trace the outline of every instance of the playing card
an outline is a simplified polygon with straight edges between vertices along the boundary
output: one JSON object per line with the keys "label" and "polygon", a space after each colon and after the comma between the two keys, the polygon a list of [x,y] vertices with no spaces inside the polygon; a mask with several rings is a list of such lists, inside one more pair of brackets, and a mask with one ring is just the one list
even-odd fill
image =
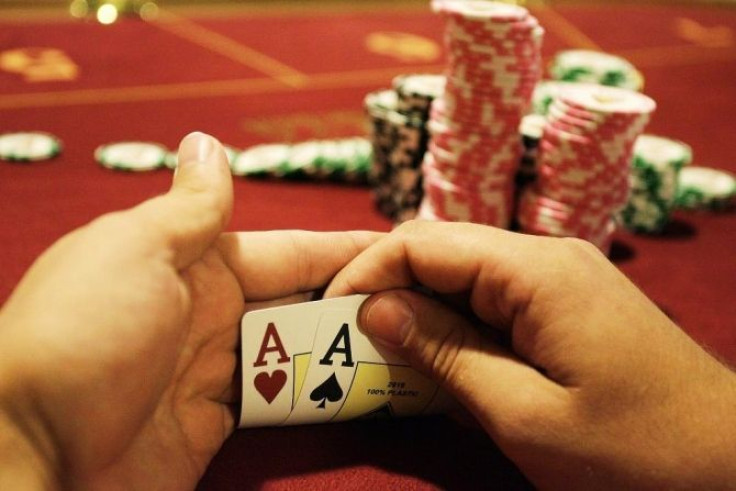
{"label": "playing card", "polygon": [[298,398],[310,361],[310,356],[317,327],[322,314],[339,308],[353,313],[354,318],[366,295],[352,296],[297,304],[249,312],[243,318],[241,324],[242,364],[242,399],[240,427],[280,425],[285,421]]}
{"label": "playing card", "polygon": [[283,424],[289,425],[338,421],[364,417],[416,415],[425,412],[437,398],[438,388],[435,383],[417,372],[398,356],[368,339],[357,327],[357,311],[347,310],[325,312],[321,317],[312,348],[312,353],[302,389],[291,414]]}

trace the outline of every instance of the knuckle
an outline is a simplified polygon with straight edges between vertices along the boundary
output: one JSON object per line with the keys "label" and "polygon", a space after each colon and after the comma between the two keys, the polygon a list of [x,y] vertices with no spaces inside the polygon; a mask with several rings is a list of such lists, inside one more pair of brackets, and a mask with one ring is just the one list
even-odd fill
{"label": "knuckle", "polygon": [[414,235],[421,232],[421,230],[425,227],[426,223],[418,220],[409,220],[402,223],[395,229],[394,234],[401,236],[410,235]]}
{"label": "knuckle", "polygon": [[575,259],[584,259],[589,260],[593,258],[599,258],[603,256],[601,251],[591,243],[579,238],[570,237],[559,240],[564,245],[565,249],[570,256]]}
{"label": "knuckle", "polygon": [[422,363],[442,386],[462,384],[465,368],[463,353],[471,350],[471,337],[466,329],[457,329],[449,328],[442,338],[428,340],[421,346],[419,351]]}

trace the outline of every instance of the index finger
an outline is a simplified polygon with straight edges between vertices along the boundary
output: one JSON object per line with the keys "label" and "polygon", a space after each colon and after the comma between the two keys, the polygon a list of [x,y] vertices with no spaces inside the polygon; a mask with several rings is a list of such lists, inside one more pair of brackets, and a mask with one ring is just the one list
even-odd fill
{"label": "index finger", "polygon": [[385,235],[381,233],[363,231],[345,232],[313,232],[297,230],[282,230],[284,231],[224,233],[217,243],[217,247],[231,271],[236,275],[246,301],[267,301],[322,288],[349,262],[365,249]]}
{"label": "index finger", "polygon": [[410,287],[418,283],[442,294],[470,292],[471,307],[482,320],[492,324],[506,324],[514,318],[514,311],[526,305],[531,299],[526,297],[527,288],[508,288],[513,280],[518,284],[520,272],[529,267],[532,248],[542,250],[540,242],[548,239],[518,234],[486,226],[466,223],[417,222],[406,223],[370,247],[351,262],[336,276],[326,291],[325,297],[346,295],[356,293],[371,293],[391,289]]}

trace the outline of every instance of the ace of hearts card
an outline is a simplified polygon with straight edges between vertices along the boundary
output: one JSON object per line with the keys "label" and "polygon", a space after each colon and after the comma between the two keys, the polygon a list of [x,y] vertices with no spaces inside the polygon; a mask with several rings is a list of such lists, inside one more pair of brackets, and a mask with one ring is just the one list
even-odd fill
{"label": "ace of hearts card", "polygon": [[347,297],[309,302],[249,312],[243,318],[241,325],[243,383],[240,427],[247,427],[305,424],[384,416],[400,416],[441,412],[447,409],[451,401],[434,383],[417,372],[396,355],[370,341],[357,327],[357,313],[367,295],[354,295]]}

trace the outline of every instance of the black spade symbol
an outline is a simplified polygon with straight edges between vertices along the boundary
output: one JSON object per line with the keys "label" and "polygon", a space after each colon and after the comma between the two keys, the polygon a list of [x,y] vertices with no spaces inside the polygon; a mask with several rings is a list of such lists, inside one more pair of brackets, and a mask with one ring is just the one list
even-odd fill
{"label": "black spade symbol", "polygon": [[339,384],[335,372],[331,376],[313,390],[310,395],[310,399],[316,402],[321,401],[317,407],[324,409],[327,401],[334,402],[339,401],[343,396],[343,391]]}

